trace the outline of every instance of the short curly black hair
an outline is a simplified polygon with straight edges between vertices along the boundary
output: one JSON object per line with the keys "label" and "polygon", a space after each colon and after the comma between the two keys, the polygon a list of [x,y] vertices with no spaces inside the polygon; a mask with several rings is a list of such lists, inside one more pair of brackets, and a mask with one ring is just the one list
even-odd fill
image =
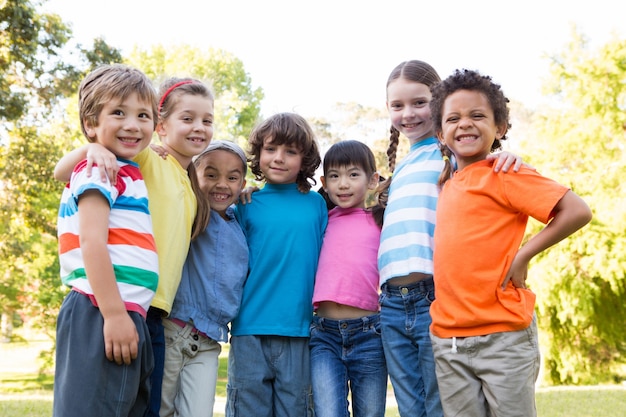
{"label": "short curly black hair", "polygon": [[[508,99],[502,91],[500,85],[493,82],[491,76],[481,75],[478,71],[465,69],[459,70],[457,68],[453,74],[432,88],[432,99],[430,103],[431,115],[433,122],[436,136],[442,131],[442,115],[444,102],[448,96],[459,90],[467,90],[480,92],[485,95],[493,111],[496,126],[501,126],[506,124],[507,130],[511,128],[509,117]],[[501,145],[500,141],[508,139],[505,133],[500,140],[496,139],[492,145],[491,152],[501,149]]]}

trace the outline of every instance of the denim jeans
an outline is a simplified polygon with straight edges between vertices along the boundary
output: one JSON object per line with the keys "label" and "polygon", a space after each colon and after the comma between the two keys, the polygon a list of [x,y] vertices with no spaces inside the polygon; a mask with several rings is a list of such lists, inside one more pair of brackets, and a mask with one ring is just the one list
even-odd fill
{"label": "denim jeans", "polygon": [[226,417],[313,417],[313,411],[310,376],[309,338],[265,335],[250,335],[248,336],[232,336],[229,354],[227,396]]}
{"label": "denim jeans", "polygon": [[394,390],[399,412],[402,417],[442,417],[443,413],[440,400],[436,376],[434,356],[430,338],[429,327],[431,323],[430,306],[435,297],[434,281],[430,278],[413,284],[401,286],[391,286],[383,283],[380,299],[381,307],[381,335],[390,379]]}
{"label": "denim jeans", "polygon": [[191,324],[186,324],[184,328],[169,319],[163,319],[166,346],[160,414],[161,417],[181,416],[206,417],[212,417],[215,400],[216,385],[218,374],[219,361],[218,357],[221,351],[221,344],[199,333]]}
{"label": "denim jeans", "polygon": [[162,320],[163,314],[162,310],[151,307],[148,311],[146,321],[149,330],[154,358],[154,369],[150,379],[151,389],[148,414],[147,417],[159,417],[159,413],[161,400],[161,394],[165,353],[165,345],[164,330]]}
{"label": "denim jeans", "polygon": [[387,374],[385,360],[380,333],[380,319],[378,314],[357,319],[336,320],[314,317],[311,327],[310,351],[311,355],[311,372],[315,417],[349,417],[348,404],[348,395],[351,390],[353,417],[384,417],[387,386]]}

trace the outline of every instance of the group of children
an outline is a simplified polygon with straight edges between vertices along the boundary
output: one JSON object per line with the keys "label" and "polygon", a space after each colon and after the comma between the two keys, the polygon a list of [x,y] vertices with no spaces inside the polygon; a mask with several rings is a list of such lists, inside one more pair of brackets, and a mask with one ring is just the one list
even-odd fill
{"label": "group of children", "polygon": [[[507,152],[496,153],[510,126],[506,97],[491,78],[470,70],[457,71],[442,82],[433,67],[421,61],[406,61],[394,68],[387,83],[387,105],[392,126],[388,154],[392,178],[381,183],[370,148],[356,140],[340,141],[324,153],[322,193],[311,192],[322,156],[307,120],[294,113],[278,113],[258,124],[250,135],[247,153],[229,141],[212,141],[213,97],[204,83],[189,78],[166,81],[158,97],[143,73],[120,65],[100,67],[85,78],[79,92],[81,127],[90,144],[65,156],[55,170],[55,177],[68,181],[59,213],[59,241],[63,282],[72,288],[58,315],[54,416],[115,415],[212,416],[220,343],[230,341],[226,416],[348,416],[350,406],[355,417],[384,417],[388,375],[391,380],[401,416],[534,416],[534,387],[539,365],[533,293],[524,284],[530,259],[576,231],[592,218],[588,206],[572,191],[545,178]],[[248,167],[263,185],[247,202],[239,201]],[[548,225],[520,247],[529,215]],[[395,167],[395,154],[401,133],[411,142],[410,153]],[[165,152],[163,157],[148,147],[155,127]],[[371,191],[379,193],[376,207],[365,207]]]}

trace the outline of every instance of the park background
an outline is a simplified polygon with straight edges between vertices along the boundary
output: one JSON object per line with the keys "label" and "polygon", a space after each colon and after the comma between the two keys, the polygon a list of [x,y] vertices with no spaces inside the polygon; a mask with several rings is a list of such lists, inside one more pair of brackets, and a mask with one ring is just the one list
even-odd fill
{"label": "park background", "polygon": [[[386,79],[393,66],[406,59],[422,59],[432,64],[444,78],[456,68],[476,69],[495,78],[511,101],[512,127],[506,148],[519,154],[543,174],[569,186],[588,202],[595,214],[591,224],[532,261],[529,283],[538,296],[537,311],[543,359],[540,387],[588,386],[616,389],[626,381],[626,195],[622,179],[626,173],[626,29],[623,18],[626,6],[608,1],[444,1],[427,4],[415,1],[186,1],[32,1],[0,0],[0,311],[1,318],[0,411],[4,405],[2,392],[40,390],[48,402],[53,375],[54,322],[66,289],[60,285],[56,247],[56,214],[62,185],[52,179],[52,169],[60,156],[83,143],[77,118],[76,89],[82,77],[100,62],[125,62],[140,68],[156,82],[170,75],[193,76],[211,83],[216,94],[216,138],[234,140],[243,145],[254,124],[277,111],[294,111],[306,117],[314,127],[323,150],[342,139],[359,139],[373,147],[381,173],[385,175],[389,123],[384,103]],[[5,364],[17,353],[26,352],[25,376]],[[626,390],[616,390],[618,401],[599,401],[609,408],[623,410],[626,405]],[[531,222],[529,236],[542,226]]]}

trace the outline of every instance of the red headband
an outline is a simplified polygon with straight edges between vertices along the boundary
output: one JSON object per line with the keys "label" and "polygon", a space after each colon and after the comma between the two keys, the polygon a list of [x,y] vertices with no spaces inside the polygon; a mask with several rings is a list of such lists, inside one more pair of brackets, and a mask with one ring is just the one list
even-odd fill
{"label": "red headband", "polygon": [[173,90],[182,85],[188,84],[192,84],[194,81],[190,80],[186,80],[177,83],[168,88],[161,98],[159,103],[158,110],[159,115],[161,113],[162,107],[167,97]]}

